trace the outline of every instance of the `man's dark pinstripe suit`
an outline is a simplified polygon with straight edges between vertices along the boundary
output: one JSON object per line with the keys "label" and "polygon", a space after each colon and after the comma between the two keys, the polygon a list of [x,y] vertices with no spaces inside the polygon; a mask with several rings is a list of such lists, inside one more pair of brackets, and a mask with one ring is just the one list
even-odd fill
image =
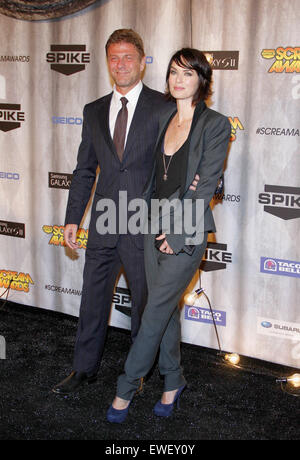
{"label": "man's dark pinstripe suit", "polygon": [[131,292],[132,302],[131,331],[133,341],[137,334],[142,313],[145,306],[147,296],[143,252],[143,235],[98,234],[96,230],[96,222],[99,215],[96,206],[99,199],[108,198],[115,202],[118,216],[118,205],[119,191],[126,191],[128,199],[141,198],[144,187],[152,171],[154,160],[154,148],[158,133],[160,116],[168,106],[162,94],[143,85],[136,107],[128,135],[122,162],[118,158],[110,133],[109,124],[109,110],[112,93],[85,106],[82,134],[82,141],[79,148],[77,164],[70,189],[66,215],[65,224],[80,224],[96,178],[96,170],[99,164],[100,173],[93,201],[83,280],[83,286],[79,320],[75,349],[73,371],[84,372],[88,375],[95,374],[99,368],[103,351],[113,292],[114,285],[121,266],[123,265]]}

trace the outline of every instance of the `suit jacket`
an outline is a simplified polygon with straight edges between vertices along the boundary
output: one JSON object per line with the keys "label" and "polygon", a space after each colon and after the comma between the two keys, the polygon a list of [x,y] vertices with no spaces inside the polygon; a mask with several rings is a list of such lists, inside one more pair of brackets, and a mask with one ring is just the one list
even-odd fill
{"label": "suit jacket", "polygon": [[[178,203],[182,208],[182,201],[186,199],[190,199],[192,204],[191,217],[195,222],[196,199],[203,199],[203,215],[197,218],[197,223],[201,222],[203,232],[215,232],[216,230],[214,219],[209,204],[214,195],[218,180],[222,174],[231,132],[231,126],[227,117],[213,110],[209,109],[202,100],[196,107],[192,124],[192,132],[188,152],[182,173],[181,188],[170,197],[169,200],[176,198]],[[173,233],[172,229],[166,236],[167,241],[176,255],[183,250],[189,253],[193,252],[193,246],[187,245],[187,239],[193,235],[188,235],[184,230],[179,234]],[[156,165],[154,165],[150,178],[144,189],[143,196],[149,206],[152,195],[155,191],[155,171]],[[162,116],[156,148],[159,144],[162,136],[170,119],[176,108],[172,107]],[[188,190],[194,179],[195,174],[199,174],[200,178],[196,191]],[[166,208],[162,207],[161,213],[158,217],[160,221],[165,212],[170,213],[170,207],[166,205]],[[171,210],[172,215],[176,215],[176,207]]]}
{"label": "suit jacket", "polygon": [[[89,244],[94,244],[105,247],[115,247],[118,237],[118,233],[101,235],[96,231],[96,221],[101,213],[96,210],[98,199],[109,198],[115,202],[117,217],[119,210],[119,191],[126,191],[128,200],[142,197],[142,192],[153,167],[154,157],[154,148],[158,133],[160,116],[169,106],[162,94],[143,85],[135,110],[128,134],[122,162],[119,159],[110,134],[109,123],[109,111],[112,93],[86,105],[83,114],[82,140],[79,148],[76,168],[73,173],[73,177],[70,189],[66,213],[65,224],[80,224],[82,218],[91,195],[91,191],[95,181],[97,166],[101,167],[93,201],[89,231]],[[137,247],[143,249],[143,235],[132,236]]]}

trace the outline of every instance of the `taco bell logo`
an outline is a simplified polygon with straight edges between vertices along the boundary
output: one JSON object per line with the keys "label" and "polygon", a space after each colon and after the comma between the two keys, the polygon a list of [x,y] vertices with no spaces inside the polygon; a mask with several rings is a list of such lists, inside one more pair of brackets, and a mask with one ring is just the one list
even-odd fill
{"label": "taco bell logo", "polygon": [[200,318],[200,313],[198,309],[193,307],[192,307],[188,309],[187,314],[188,319],[190,319],[199,320]]}
{"label": "taco bell logo", "polygon": [[264,270],[267,271],[275,271],[276,273],[277,269],[277,264],[274,260],[270,259],[266,259],[264,262]]}
{"label": "taco bell logo", "polygon": [[292,261],[281,259],[275,259],[271,258],[261,257],[260,270],[261,273],[266,273],[276,275],[299,277],[300,279],[300,262]]}
{"label": "taco bell logo", "polygon": [[216,325],[221,326],[226,326],[226,312],[218,310],[213,310],[213,318],[210,309],[202,308],[203,307],[185,305],[185,319],[188,320],[200,322],[209,324],[213,324],[215,320]]}

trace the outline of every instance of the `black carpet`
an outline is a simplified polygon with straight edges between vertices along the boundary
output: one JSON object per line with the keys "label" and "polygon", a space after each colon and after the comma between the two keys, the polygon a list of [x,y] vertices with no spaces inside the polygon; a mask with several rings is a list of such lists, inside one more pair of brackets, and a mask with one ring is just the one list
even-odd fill
{"label": "black carpet", "polygon": [[167,419],[157,418],[152,412],[154,404],[160,397],[163,385],[156,367],[146,384],[143,393],[135,397],[126,422],[122,425],[109,424],[104,417],[115,393],[117,376],[122,372],[124,361],[130,346],[130,332],[110,327],[108,333],[106,347],[98,380],[95,384],[83,387],[78,393],[70,396],[59,396],[52,393],[51,388],[70,373],[77,325],[77,318],[58,313],[9,303],[0,311],[0,335],[5,337],[7,346],[6,359],[0,360],[0,440],[103,440],[117,443],[123,440],[167,441],[174,442],[189,440],[299,440],[299,398],[283,392],[275,376],[289,375],[296,370],[256,360],[242,359],[247,370],[236,369],[224,364],[215,350],[182,343],[182,361],[189,386],[182,396],[180,408]]}

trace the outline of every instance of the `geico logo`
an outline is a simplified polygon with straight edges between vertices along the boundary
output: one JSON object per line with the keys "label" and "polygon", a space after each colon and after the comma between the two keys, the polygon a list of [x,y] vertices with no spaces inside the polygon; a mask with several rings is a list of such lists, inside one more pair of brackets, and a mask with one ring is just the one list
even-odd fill
{"label": "geico logo", "polygon": [[83,120],[79,117],[58,117],[54,116],[53,118],[52,116],[52,122],[55,124],[65,124],[78,125],[82,125]]}
{"label": "geico logo", "polygon": [[287,207],[299,207],[300,209],[300,196],[290,195],[286,194],[268,193],[260,193],[259,196],[259,203],[264,204],[279,205]]}
{"label": "geico logo", "polygon": [[0,172],[0,179],[6,179],[15,180],[19,180],[20,178],[19,174],[15,173],[4,172]]}
{"label": "geico logo", "polygon": [[8,110],[0,110],[0,120],[8,121],[12,121],[17,122],[25,121],[25,113],[20,111],[18,111],[12,110],[14,111]]}
{"label": "geico logo", "polygon": [[73,63],[82,64],[89,63],[90,61],[90,53],[82,52],[66,52],[58,51],[56,52],[49,52],[46,54],[46,58],[47,62],[52,63],[60,63],[75,64]]}

